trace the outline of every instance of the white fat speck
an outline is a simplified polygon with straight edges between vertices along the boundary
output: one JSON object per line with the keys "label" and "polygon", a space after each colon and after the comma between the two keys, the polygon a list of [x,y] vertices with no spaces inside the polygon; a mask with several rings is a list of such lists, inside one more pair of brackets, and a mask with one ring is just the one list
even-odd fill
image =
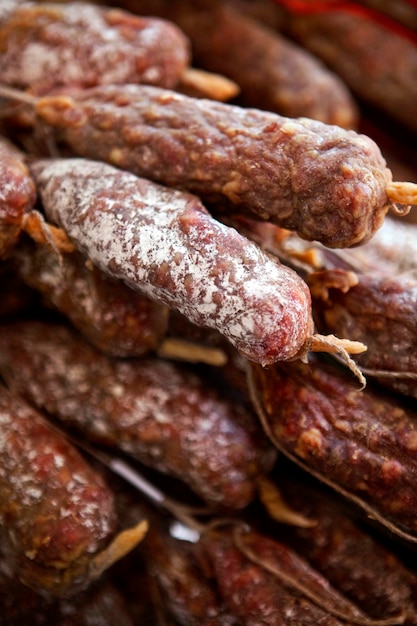
{"label": "white fat speck", "polygon": [[73,473],[72,475],[73,481],[78,483],[81,484],[87,484],[87,480],[86,480],[85,476],[82,475],[77,473]]}
{"label": "white fat speck", "polygon": [[123,385],[119,384],[113,384],[111,388],[111,392],[114,398],[120,398],[122,397],[124,393],[124,389]]}
{"label": "white fat speck", "polygon": [[0,411],[0,424],[7,425],[11,423],[11,417],[9,413],[3,412]]}
{"label": "white fat speck", "polygon": [[65,466],[65,458],[62,456],[64,455],[56,454],[54,456],[54,463],[56,468],[59,469]]}

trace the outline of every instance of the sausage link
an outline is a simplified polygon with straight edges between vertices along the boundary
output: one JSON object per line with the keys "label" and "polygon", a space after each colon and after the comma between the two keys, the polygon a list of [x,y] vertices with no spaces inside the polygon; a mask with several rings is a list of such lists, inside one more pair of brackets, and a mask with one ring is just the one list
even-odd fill
{"label": "sausage link", "polygon": [[417,541],[417,526],[416,521],[417,499],[415,485],[417,474],[416,440],[417,420],[415,410],[396,397],[369,386],[364,390],[357,389],[348,375],[335,365],[317,361],[309,366],[296,362],[264,369],[251,365],[253,391],[259,414],[276,446],[307,470],[358,504],[380,523],[410,541]]}
{"label": "sausage link", "polygon": [[21,582],[37,591],[47,591],[55,595],[68,595],[86,586],[90,580],[89,566],[93,558],[110,539],[115,529],[116,520],[112,495],[99,474],[92,470],[68,441],[50,427],[44,418],[22,400],[1,386],[0,393],[1,436],[0,441],[0,509],[1,533],[7,545],[7,558]]}
{"label": "sausage link", "polygon": [[394,547],[381,543],[372,531],[350,517],[352,512],[350,508],[324,491],[306,484],[304,479],[290,477],[279,472],[279,490],[287,504],[294,510],[313,523],[304,526],[288,525],[283,529],[284,542],[298,552],[337,589],[369,615],[376,619],[398,616],[402,614],[405,618],[404,624],[411,626],[417,622],[417,603],[416,599],[417,579],[415,572],[407,568],[397,554]]}
{"label": "sausage link", "polygon": [[35,185],[25,164],[23,155],[20,150],[5,138],[0,136],[0,261],[8,256],[18,240],[21,231],[24,215],[32,209],[35,203],[36,196]]}
{"label": "sausage link", "polygon": [[179,311],[195,324],[216,329],[248,358],[264,364],[305,354],[313,330],[310,306],[310,294],[306,285],[295,272],[270,260],[257,246],[211,217],[196,196],[162,187],[106,164],[79,159],[40,160],[32,165],[32,170],[46,214],[50,220],[60,224],[80,250],[99,268],[162,304]]}
{"label": "sausage link", "polygon": [[258,476],[270,469],[275,459],[274,449],[265,438],[254,414],[223,396],[203,378],[176,364],[160,359],[111,359],[96,350],[64,326],[37,322],[3,326],[0,339],[1,346],[0,369],[8,384],[31,402],[96,441],[122,450],[146,465],[182,480],[207,502],[226,508],[241,508],[253,500]]}
{"label": "sausage link", "polygon": [[305,239],[320,241],[329,247],[347,247],[366,242],[380,226],[392,203],[386,192],[393,178],[377,145],[367,136],[306,118],[290,119],[271,112],[243,108],[236,105],[189,97],[171,91],[143,85],[112,86],[108,85],[85,91],[72,98],[61,96],[40,98],[35,105],[37,117],[53,131],[57,139],[64,141],[80,156],[106,161],[137,174],[170,186],[186,189],[205,198],[220,198],[278,223],[282,227],[297,231]]}
{"label": "sausage link", "polygon": [[[210,534],[204,535],[202,541],[206,558],[213,568],[220,594],[228,610],[239,619],[239,623],[251,626],[262,624],[273,626],[289,626],[293,625],[314,626],[321,624],[328,626],[339,626],[343,623],[350,625],[358,618],[358,623],[366,623],[366,617],[357,608],[338,593],[303,559],[282,543],[249,529],[243,534],[243,542],[236,543],[231,536]],[[343,622],[333,615],[331,611],[344,613]],[[316,601],[307,596],[309,592],[317,595]],[[275,569],[278,575],[267,569],[264,565]],[[302,590],[303,585],[306,593]]]}
{"label": "sausage link", "polygon": [[59,90],[76,90],[101,84],[144,83],[173,88],[190,62],[189,40],[174,24],[161,19],[139,17],[122,10],[97,6],[93,4],[74,2],[66,5],[50,3],[40,5],[28,2],[18,5],[0,18],[0,81],[8,85],[30,90],[35,94],[45,94]]}

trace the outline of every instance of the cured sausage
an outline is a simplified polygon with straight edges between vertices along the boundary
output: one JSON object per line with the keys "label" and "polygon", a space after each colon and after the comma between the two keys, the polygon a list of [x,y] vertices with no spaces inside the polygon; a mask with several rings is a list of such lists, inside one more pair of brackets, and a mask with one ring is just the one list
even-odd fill
{"label": "cured sausage", "polygon": [[188,190],[208,200],[219,199],[230,204],[233,210],[247,210],[264,219],[269,219],[309,240],[317,240],[329,247],[346,247],[358,245],[370,239],[382,224],[389,209],[405,212],[396,205],[416,205],[416,184],[392,182],[392,175],[376,143],[365,135],[306,118],[291,119],[273,113],[205,99],[199,99],[156,87],[141,85],[103,85],[71,96],[47,96],[37,99],[5,86],[0,86],[0,96],[27,103],[35,113],[38,121],[53,134],[55,141],[64,142],[79,156],[110,162],[119,167],[167,185]]}
{"label": "cured sausage", "polygon": [[182,480],[198,495],[210,504],[234,510],[245,506],[254,498],[257,477],[270,469],[275,460],[275,451],[263,433],[254,414],[241,405],[221,395],[218,390],[205,379],[176,364],[160,359],[111,359],[100,353],[64,326],[38,322],[4,325],[1,334],[0,369],[9,386],[32,403],[93,440],[123,451],[146,465]]}
{"label": "cured sausage", "polygon": [[[203,535],[202,542],[206,559],[212,566],[221,597],[227,609],[243,623],[248,625],[261,624],[273,626],[283,626],[292,625],[315,626],[319,623],[328,626],[341,626],[341,624],[372,624],[361,611],[340,594],[301,557],[281,542],[259,533],[249,528],[231,533]],[[380,626],[396,621],[380,622]]]}
{"label": "cured sausage", "polygon": [[[285,28],[286,33],[323,61],[340,76],[358,98],[387,113],[413,131],[417,130],[414,105],[417,95],[417,88],[414,80],[417,64],[417,40],[415,31],[411,25],[416,23],[415,4],[412,8],[408,2],[399,8],[397,3],[392,4],[408,23],[406,27],[376,11],[367,11],[360,7],[355,11],[348,11],[343,9],[314,11],[314,3],[310,3],[314,13],[309,12],[308,3],[302,3],[307,11],[301,13],[289,11]],[[291,6],[295,4],[286,0],[277,0],[278,4]],[[380,50],[382,54],[375,56],[374,50]],[[384,11],[391,3],[384,2]]]}
{"label": "cured sausage", "polygon": [[103,163],[77,159],[53,159],[34,162],[31,168],[48,219],[60,225],[83,254],[102,270],[164,305],[178,310],[196,325],[215,328],[248,358],[264,364],[305,355],[311,346],[312,326],[309,289],[294,271],[271,260],[253,243],[214,219],[195,196],[160,186]]}
{"label": "cured sausage", "polygon": [[417,375],[416,345],[417,341],[416,326],[417,283],[415,274],[406,272],[389,277],[363,274],[358,276],[358,284],[352,287],[345,293],[337,289],[330,290],[327,300],[323,303],[318,300],[314,307],[317,324],[322,331],[344,335],[368,345],[366,354],[356,356],[359,365],[367,375],[380,381],[384,386],[413,397],[417,397],[416,379]]}
{"label": "cured sausage", "polygon": [[314,363],[306,364],[296,362],[264,369],[251,365],[252,389],[259,416],[276,446],[305,469],[359,505],[380,523],[409,541],[417,542],[417,529],[415,512],[417,505],[415,486],[417,473],[416,452],[416,414],[414,409],[393,395],[385,394],[379,389],[358,390],[343,370],[336,365],[318,360]]}
{"label": "cured sausage", "polygon": [[1,500],[0,515],[3,540],[8,542],[7,556],[20,580],[37,591],[47,591],[59,595],[77,591],[89,582],[89,567],[94,557],[110,540],[115,530],[116,519],[112,495],[99,475],[90,468],[71,444],[53,430],[39,413],[1,386],[0,391],[1,424],[0,473]]}
{"label": "cured sausage", "polygon": [[50,3],[38,4],[29,2],[17,4],[0,16],[0,82],[28,90],[35,94],[44,94],[60,90],[75,90],[100,84],[144,83],[173,88],[190,62],[190,47],[187,37],[173,24],[163,19],[139,17],[119,9],[102,7],[92,4],[77,2],[66,4]]}
{"label": "cured sausage", "polygon": [[197,624],[204,626],[238,626],[237,618],[227,612],[219,596],[215,582],[212,578],[207,564],[200,562],[194,545],[170,537],[166,530],[153,527],[150,532],[144,545],[145,555],[151,575],[156,580],[161,592],[162,600],[170,614],[182,625],[190,626]]}
{"label": "cured sausage", "polygon": [[403,561],[389,545],[382,544],[374,534],[355,519],[349,506],[344,502],[325,491],[311,485],[304,479],[291,477],[291,469],[284,465],[277,474],[279,481],[277,485],[285,501],[291,508],[311,522],[303,526],[289,525],[280,528],[285,543],[299,553],[328,580],[330,584],[343,593],[366,613],[376,619],[398,616],[398,623],[402,623],[401,615],[405,618],[403,623],[410,626],[417,621],[417,605],[415,595],[417,580],[415,572],[404,565]]}

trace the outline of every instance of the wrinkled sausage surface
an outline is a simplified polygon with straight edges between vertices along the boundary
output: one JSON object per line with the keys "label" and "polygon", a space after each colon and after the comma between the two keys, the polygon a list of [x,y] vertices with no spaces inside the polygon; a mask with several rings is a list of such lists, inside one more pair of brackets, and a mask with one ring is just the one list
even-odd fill
{"label": "wrinkled sausage surface", "polygon": [[295,230],[305,239],[318,240],[330,247],[347,247],[367,241],[381,225],[390,205],[385,189],[393,178],[378,147],[369,137],[306,118],[291,119],[270,112],[243,108],[235,105],[188,97],[171,91],[143,85],[106,86],[84,91],[76,97],[44,97],[36,103],[36,115],[53,130],[56,137],[65,142],[80,156],[106,161],[169,186],[180,187],[203,197],[217,197],[276,222],[282,227]]}

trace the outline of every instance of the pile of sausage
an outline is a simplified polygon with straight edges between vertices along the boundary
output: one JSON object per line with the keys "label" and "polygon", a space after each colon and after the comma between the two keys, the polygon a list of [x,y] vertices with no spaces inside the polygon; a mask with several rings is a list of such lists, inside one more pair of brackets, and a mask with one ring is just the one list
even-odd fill
{"label": "pile of sausage", "polygon": [[[1,624],[167,626],[351,625],[382,626],[417,623],[417,573],[409,556],[417,545],[416,243],[417,226],[404,216],[417,204],[417,184],[395,180],[378,141],[363,133],[362,97],[345,73],[307,50],[327,12],[309,21],[291,13],[291,3],[188,0],[96,3],[7,0],[0,5],[0,569]],[[407,116],[397,121],[386,98],[390,123],[412,125]],[[111,471],[112,461],[127,469],[125,480]],[[408,105],[413,91],[402,93]]]}

